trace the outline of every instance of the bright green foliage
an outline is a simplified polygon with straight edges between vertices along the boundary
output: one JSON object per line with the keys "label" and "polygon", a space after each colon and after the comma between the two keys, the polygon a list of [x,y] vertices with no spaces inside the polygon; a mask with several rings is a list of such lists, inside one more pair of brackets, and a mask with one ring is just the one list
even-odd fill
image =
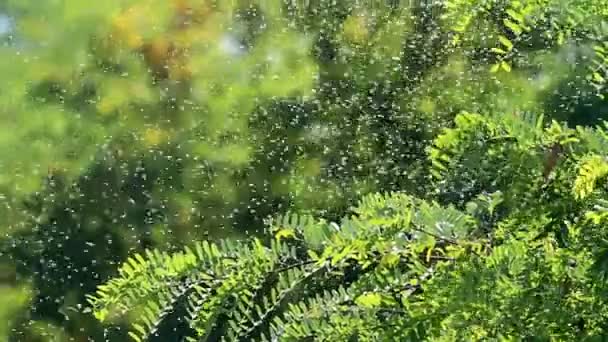
{"label": "bright green foliage", "polygon": [[[372,327],[382,328],[379,315],[386,315],[389,320],[403,310],[405,299],[416,285],[418,279],[449,265],[452,259],[460,256],[468,249],[482,247],[464,240],[472,233],[472,218],[452,208],[444,208],[397,193],[388,196],[368,195],[354,210],[355,215],[337,224],[295,217],[276,220],[271,226],[278,233],[276,241],[265,247],[258,240],[233,246],[228,241],[217,244],[200,243],[172,256],[149,251],[145,260],[139,254],[129,259],[121,268],[119,277],[102,286],[91,300],[96,316],[103,321],[115,314],[143,307],[131,334],[139,341],[154,332],[160,321],[178,310],[177,305],[187,305],[189,325],[197,338],[222,336],[229,340],[260,338],[302,339],[311,336],[323,340],[330,338],[344,339],[363,328],[362,333],[369,338],[379,335]],[[308,238],[320,230],[327,232],[320,244],[318,238]],[[287,229],[292,231],[288,238],[283,238]]]}
{"label": "bright green foliage", "polygon": [[[299,263],[344,251],[327,245],[347,209],[361,199],[367,209],[353,213],[368,225],[410,228],[382,204],[416,210],[411,220],[422,226],[433,226],[438,215],[457,225],[434,227],[450,233],[466,221],[478,234],[472,241],[497,230],[497,240],[522,223],[563,235],[564,228],[557,223],[579,224],[578,216],[601,225],[608,207],[603,196],[605,177],[587,162],[600,163],[607,149],[605,130],[565,127],[595,124],[608,117],[608,103],[595,96],[606,91],[606,0],[493,1],[464,0],[430,1],[102,0],[0,0],[0,151],[0,268],[3,273],[0,317],[11,317],[9,328],[0,330],[0,340],[36,341],[125,340],[128,323],[141,319],[133,333],[143,336],[155,328],[158,334],[187,332],[187,323],[175,317],[194,317],[193,329],[210,330],[209,341],[228,331],[245,334],[253,320],[235,315],[231,322],[245,321],[242,330],[227,326],[208,329],[206,323],[223,321],[228,311],[215,310],[233,303],[229,293],[245,293],[247,284],[258,286],[273,270],[297,261],[258,256],[252,252],[294,245]],[[218,268],[216,280],[224,274],[240,281],[217,284],[206,278],[202,293],[189,286],[172,293],[141,285],[202,269],[200,257],[182,263],[170,253],[198,240],[226,241],[217,254],[240,253],[236,264],[204,259]],[[353,261],[346,277],[320,278],[319,288],[300,290],[320,277],[308,263],[262,286],[262,293],[284,279],[274,293],[281,303],[302,302],[294,292],[313,291],[302,300],[327,301],[333,291],[345,297],[358,272]],[[125,307],[131,311],[117,325],[106,328],[84,309],[85,296],[113,277],[127,277],[122,287],[138,281],[142,297],[159,307],[147,307],[136,300],[107,311],[106,320],[113,320]],[[173,267],[168,275],[163,267],[134,276],[146,263],[136,259],[117,276],[115,268],[136,252],[146,261]],[[340,312],[331,317],[344,333],[373,319],[362,311],[360,317],[340,321]],[[360,291],[355,304],[367,307],[386,302],[384,294]],[[405,272],[408,266],[395,254],[380,260]],[[380,200],[365,194],[406,192],[410,201],[394,195]],[[280,216],[270,226],[277,230],[271,238],[264,229],[264,218]],[[269,304],[266,320],[288,313]],[[257,237],[262,245],[227,242],[244,237]],[[322,329],[340,341],[332,326]],[[463,211],[479,219],[472,225]],[[164,311],[171,303],[182,312]],[[301,312],[293,311],[296,330]],[[260,294],[251,303],[265,305]],[[206,293],[212,284],[221,292]]]}
{"label": "bright green foliage", "polygon": [[608,174],[608,163],[605,156],[592,155],[581,161],[579,169],[579,174],[574,185],[574,193],[577,198],[586,198],[594,191],[597,183],[604,180],[604,179]]}
{"label": "bright green foliage", "polygon": [[455,32],[451,42],[455,45],[467,44],[478,39],[488,40],[492,45],[486,46],[495,56],[495,60],[491,68],[492,72],[504,71],[511,72],[513,64],[524,63],[529,56],[530,46],[535,43],[540,43],[547,47],[559,47],[574,41],[578,44],[590,46],[595,52],[592,65],[588,66],[588,78],[601,98],[605,95],[606,71],[608,66],[605,49],[608,36],[605,21],[608,16],[608,5],[607,1],[583,0],[542,0],[512,1],[458,0],[445,2],[447,10],[444,18]]}
{"label": "bright green foliage", "polygon": [[[608,194],[605,177],[606,133],[601,129],[570,129],[555,122],[546,126],[540,118],[526,117],[521,120],[464,113],[456,117],[456,127],[444,130],[429,153],[437,189],[427,201],[401,193],[365,196],[339,224],[293,215],[274,220],[269,224],[277,239],[266,245],[257,240],[241,243],[238,248],[200,243],[173,256],[153,257],[157,252],[148,252],[149,259],[126,262],[119,277],[102,286],[89,300],[96,315],[142,306],[151,316],[142,315],[132,332],[137,341],[154,331],[154,321],[179,318],[180,304],[190,308],[188,320],[194,340],[305,340],[347,340],[355,338],[364,341],[423,340],[509,340],[527,338],[566,340],[594,340],[608,336],[607,293],[608,256],[605,207],[600,207]],[[546,149],[557,143],[562,148],[550,173],[543,176],[544,165],[552,156]],[[154,299],[141,289],[154,289]],[[129,273],[142,274],[143,284]]]}

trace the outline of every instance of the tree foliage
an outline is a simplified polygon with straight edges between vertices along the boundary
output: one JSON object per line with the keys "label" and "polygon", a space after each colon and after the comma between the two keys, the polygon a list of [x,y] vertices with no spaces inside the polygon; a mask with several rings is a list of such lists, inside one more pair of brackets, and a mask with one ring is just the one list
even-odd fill
{"label": "tree foliage", "polygon": [[[605,208],[599,206],[608,191],[604,178],[608,137],[602,127],[569,129],[555,122],[543,126],[541,119],[518,121],[466,113],[457,116],[455,128],[446,129],[434,142],[430,155],[437,191],[424,200],[402,193],[368,195],[339,223],[290,214],[269,223],[276,239],[264,245],[260,240],[217,244],[199,243],[173,255],[153,251],[131,257],[121,268],[120,275],[102,286],[89,300],[98,319],[109,321],[134,310],[142,310],[131,334],[136,341],[157,332],[164,319],[186,318],[193,340],[209,340],[210,336],[233,340],[405,340],[468,340],[530,338],[573,340],[593,340],[606,335],[605,298]],[[548,145],[560,143],[564,150],[548,178],[542,176]],[[188,316],[180,316],[181,306],[187,307]]]}
{"label": "tree foliage", "polygon": [[[596,249],[567,240],[568,228],[604,222],[607,204],[602,197],[606,176],[606,126],[600,126],[608,114],[605,99],[607,2],[582,0],[396,2],[152,0],[56,1],[0,0],[0,68],[5,86],[0,89],[0,213],[1,301],[12,303],[0,315],[12,317],[9,328],[0,331],[0,340],[124,340],[126,325],[136,321],[135,336],[202,335],[210,341],[220,336],[301,336],[307,332],[278,332],[277,325],[305,329],[297,320],[312,314],[315,330],[334,338],[369,325],[369,340],[399,331],[417,338],[461,339],[447,333],[483,334],[488,325],[448,328],[479,316],[452,317],[444,330],[441,309],[466,305],[450,297],[458,286],[422,290],[421,284],[456,283],[468,272],[483,274],[493,247],[509,241],[512,233],[554,238],[560,248]],[[395,318],[393,329],[381,322],[415,307],[374,290],[405,278],[415,281],[411,295],[424,304],[435,290],[437,305],[428,311],[430,326],[415,314],[409,323]],[[99,317],[117,323],[111,327],[101,325],[88,311],[84,297],[108,281],[93,305]],[[452,236],[458,246],[442,240],[444,225],[466,222],[467,234]],[[415,233],[415,226],[380,208],[400,206],[420,228],[436,236]],[[197,250],[176,252],[193,241],[206,241],[211,255]],[[318,316],[314,309],[326,305],[340,310]],[[496,297],[488,307],[507,306],[507,298]],[[118,275],[115,268],[126,260],[132,260]],[[351,301],[332,303],[333,294]],[[268,225],[262,222],[269,217],[283,217]],[[343,252],[345,260],[330,262]]]}

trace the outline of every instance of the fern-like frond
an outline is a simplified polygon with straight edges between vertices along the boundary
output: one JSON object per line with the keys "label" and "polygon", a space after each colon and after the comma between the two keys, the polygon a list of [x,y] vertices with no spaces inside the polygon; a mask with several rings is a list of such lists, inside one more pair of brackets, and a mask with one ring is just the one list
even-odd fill
{"label": "fern-like frond", "polygon": [[[159,252],[148,252],[148,259],[138,256],[123,265],[118,277],[101,286],[96,294],[89,299],[98,318],[103,319],[116,306],[127,311],[142,306],[142,314],[135,321],[130,335],[137,342],[157,333],[161,322],[183,306],[187,314],[185,319],[192,328],[192,341],[226,340],[233,341],[302,337],[314,331],[315,336],[341,340],[352,336],[372,340],[382,334],[381,328],[360,330],[362,326],[380,326],[385,319],[396,319],[406,297],[415,292],[419,281],[429,274],[429,269],[450,263],[470,247],[466,240],[473,220],[453,208],[445,208],[398,192],[385,195],[373,195],[363,198],[350,216],[321,237],[300,239],[307,231],[320,226],[330,230],[325,222],[292,215],[272,221],[272,231],[286,239],[275,239],[266,247],[258,241],[232,243],[226,240],[216,244],[203,242],[171,255]],[[286,234],[285,229],[293,231]]]}
{"label": "fern-like frond", "polygon": [[309,215],[299,215],[292,213],[286,213],[288,214],[278,216],[275,218],[268,220],[267,224],[271,229],[271,233],[279,240],[286,238],[298,239],[305,243],[310,247],[319,248],[324,244],[335,231],[332,232],[331,225],[323,220],[316,219]]}
{"label": "fern-like frond", "polygon": [[[494,42],[486,48],[493,53],[489,70],[493,72],[505,71],[510,73],[521,54],[526,53],[527,41],[541,35],[546,43],[556,46],[561,46],[570,42],[586,44],[595,48],[595,56],[588,67],[590,71],[587,78],[599,96],[603,97],[606,92],[607,67],[608,63],[606,51],[606,21],[608,10],[608,5],[605,1],[587,0],[544,0],[512,1],[508,2],[492,0],[446,0],[442,22],[452,33],[452,45],[457,46],[467,45],[467,40],[473,39],[481,33],[485,35],[482,39]],[[489,34],[478,28],[487,26]]]}
{"label": "fern-like frond", "polygon": [[577,199],[584,199],[590,195],[596,188],[597,183],[605,178],[608,174],[608,162],[605,157],[593,154],[585,157],[581,160],[578,172],[573,188],[573,193]]}
{"label": "fern-like frond", "polygon": [[246,243],[235,243],[222,240],[220,244],[213,244],[206,242],[195,244],[194,249],[187,248],[183,251],[170,255],[156,251],[147,253],[148,259],[137,255],[129,260],[121,267],[118,277],[99,287],[96,295],[88,298],[98,319],[103,320],[116,308],[120,310],[119,314],[130,310],[141,309],[141,314],[133,325],[134,330],[129,333],[136,340],[143,340],[155,332],[165,317],[176,308],[178,302],[185,301],[192,327],[200,337],[211,331],[219,314],[227,303],[236,299],[246,300],[252,288],[256,288],[264,279],[266,272],[276,264],[288,258],[290,252],[271,253],[257,241]]}

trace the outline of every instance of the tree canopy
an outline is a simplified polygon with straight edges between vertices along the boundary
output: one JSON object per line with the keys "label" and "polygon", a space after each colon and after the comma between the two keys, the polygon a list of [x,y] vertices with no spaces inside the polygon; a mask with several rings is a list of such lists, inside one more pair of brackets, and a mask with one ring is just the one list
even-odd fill
{"label": "tree canopy", "polygon": [[[503,119],[468,113],[457,115],[455,128],[445,129],[435,140],[430,155],[434,191],[423,200],[401,192],[367,195],[339,223],[289,213],[268,223],[275,238],[265,244],[258,239],[234,243],[223,240],[215,244],[202,241],[170,255],[156,250],[134,255],[120,268],[118,277],[101,286],[90,300],[97,319],[110,322],[128,313],[137,316],[130,335],[138,341],[155,334],[174,340],[189,334],[193,340],[338,340],[388,341],[397,340],[505,340],[532,338],[544,340],[595,340],[606,336],[606,247],[605,226],[608,215],[606,196],[608,124],[603,127],[569,129],[555,122],[545,126],[540,118]],[[564,150],[550,175],[542,175],[547,158],[545,145],[558,143]],[[187,326],[190,330],[165,330],[167,321]]]}
{"label": "tree canopy", "polygon": [[608,2],[601,0],[481,0],[340,2],[330,1],[86,0],[1,0],[0,5],[0,68],[5,86],[0,89],[0,194],[1,266],[5,274],[0,285],[1,316],[9,323],[0,330],[0,339],[24,341],[220,340],[507,340],[527,338],[566,340],[602,339],[605,335],[604,300],[607,153]]}

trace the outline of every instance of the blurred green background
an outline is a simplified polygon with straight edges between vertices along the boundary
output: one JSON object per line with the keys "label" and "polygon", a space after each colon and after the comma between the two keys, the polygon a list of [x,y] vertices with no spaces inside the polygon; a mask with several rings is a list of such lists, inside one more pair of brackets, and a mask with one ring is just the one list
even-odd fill
{"label": "blurred green background", "polygon": [[575,124],[591,124],[608,114],[608,107],[585,81],[586,68],[579,63],[593,53],[587,44],[548,46],[542,41],[530,42],[511,72],[491,73],[492,57],[488,52],[499,33],[488,18],[458,48],[449,45],[449,19],[435,20],[439,9],[396,1],[374,3],[309,1],[304,5],[289,1],[133,0],[4,0],[0,2],[0,225],[1,234],[0,341],[126,341],[124,328],[100,326],[87,311],[84,296],[115,273],[118,264],[134,251],[152,247],[175,249],[193,240],[264,235],[263,219],[290,210],[308,212],[331,219],[338,217],[361,195],[374,191],[405,190],[423,194],[429,177],[422,172],[429,141],[461,110],[514,115],[530,111]]}

